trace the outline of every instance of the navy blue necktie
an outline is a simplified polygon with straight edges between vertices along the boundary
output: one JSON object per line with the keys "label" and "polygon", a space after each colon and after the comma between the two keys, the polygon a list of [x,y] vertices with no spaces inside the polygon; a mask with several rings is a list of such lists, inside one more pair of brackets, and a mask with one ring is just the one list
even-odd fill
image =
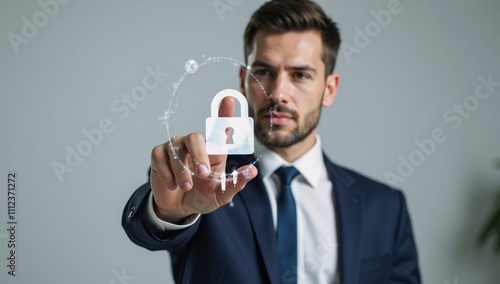
{"label": "navy blue necktie", "polygon": [[295,202],[292,194],[290,185],[293,179],[299,174],[298,170],[293,167],[288,166],[286,167],[281,167],[275,172],[281,180],[281,189],[277,200],[278,214],[277,237],[277,242],[280,272],[280,277],[281,283],[297,283],[297,223]]}

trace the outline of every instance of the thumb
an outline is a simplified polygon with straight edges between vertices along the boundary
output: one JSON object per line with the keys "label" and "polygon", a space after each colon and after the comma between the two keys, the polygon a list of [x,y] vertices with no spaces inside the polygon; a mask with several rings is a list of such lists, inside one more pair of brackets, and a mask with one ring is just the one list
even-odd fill
{"label": "thumb", "polygon": [[229,177],[225,181],[225,191],[220,183],[219,188],[217,191],[217,195],[218,203],[222,205],[230,202],[235,194],[244,189],[247,183],[257,176],[258,172],[257,168],[253,165],[248,165],[241,167],[235,171],[235,175],[229,174]]}

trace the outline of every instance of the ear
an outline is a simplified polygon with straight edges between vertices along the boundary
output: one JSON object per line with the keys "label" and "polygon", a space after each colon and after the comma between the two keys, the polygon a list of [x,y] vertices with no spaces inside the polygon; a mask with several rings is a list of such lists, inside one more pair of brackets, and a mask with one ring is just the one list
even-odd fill
{"label": "ear", "polygon": [[245,97],[245,83],[246,69],[242,66],[241,65],[239,72],[240,87],[240,91]]}
{"label": "ear", "polygon": [[322,105],[324,107],[328,107],[332,105],[334,100],[336,96],[339,83],[339,77],[338,73],[333,73],[329,75],[328,75],[326,79],[326,83],[324,92],[323,96]]}

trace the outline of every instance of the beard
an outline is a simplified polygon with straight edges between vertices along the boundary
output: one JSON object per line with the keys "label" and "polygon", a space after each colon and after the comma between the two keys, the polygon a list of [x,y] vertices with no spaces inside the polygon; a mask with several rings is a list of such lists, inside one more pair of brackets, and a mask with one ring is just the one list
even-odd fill
{"label": "beard", "polygon": [[[321,103],[317,108],[312,110],[304,116],[304,122],[301,126],[299,114],[297,112],[286,107],[286,106],[279,104],[273,103],[260,109],[256,115],[253,109],[249,107],[249,113],[251,117],[253,117],[256,122],[254,133],[258,140],[264,145],[268,147],[279,148],[286,148],[304,140],[307,137],[315,130],[318,124],[321,113]],[[264,115],[273,113],[273,111],[277,113],[287,114],[291,116],[292,119],[296,121],[297,126],[289,132],[284,134],[278,134],[277,132],[285,127],[284,126],[278,125],[273,125],[269,120],[268,125],[263,126],[260,122],[260,118]]]}

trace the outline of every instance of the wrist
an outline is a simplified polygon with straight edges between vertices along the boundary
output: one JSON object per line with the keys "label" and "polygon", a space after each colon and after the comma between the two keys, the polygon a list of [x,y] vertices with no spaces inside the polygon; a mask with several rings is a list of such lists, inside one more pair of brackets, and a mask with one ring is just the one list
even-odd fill
{"label": "wrist", "polygon": [[193,215],[195,213],[189,213],[182,211],[180,211],[174,212],[161,209],[156,203],[153,197],[153,208],[155,213],[157,217],[163,221],[174,224],[179,225],[181,225],[185,223],[186,219],[187,219]]}

